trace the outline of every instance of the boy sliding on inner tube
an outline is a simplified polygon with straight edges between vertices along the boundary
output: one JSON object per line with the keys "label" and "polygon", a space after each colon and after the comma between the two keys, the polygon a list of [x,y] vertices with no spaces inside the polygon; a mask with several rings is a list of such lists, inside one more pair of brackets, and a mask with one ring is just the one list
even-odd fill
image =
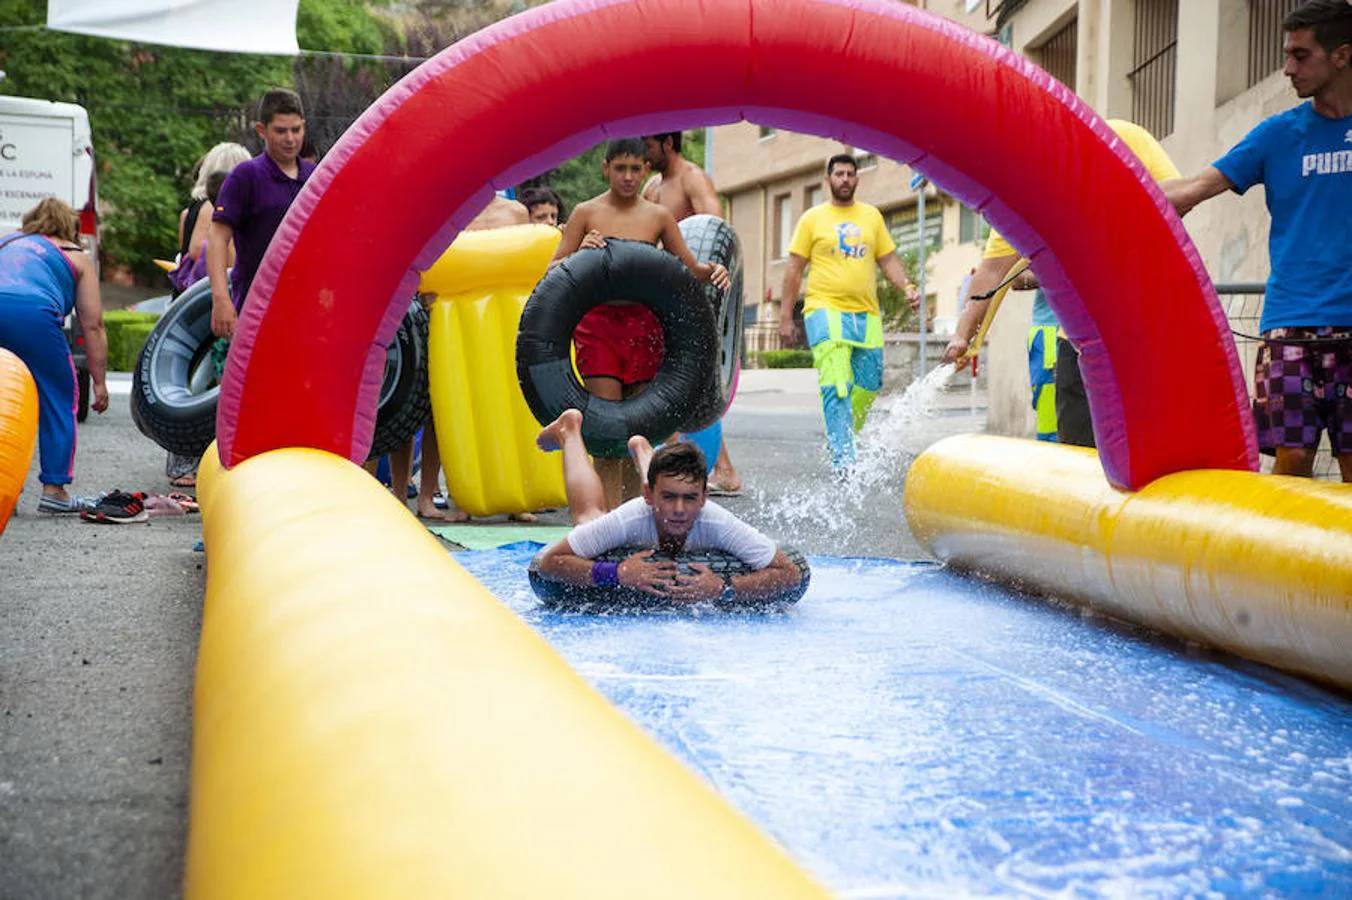
{"label": "boy sliding on inner tube", "polygon": [[[677,603],[769,598],[798,586],[803,575],[770,538],[708,499],[706,458],[694,444],[682,442],[667,445],[655,452],[646,437],[632,436],[628,446],[643,487],[642,495],[607,513],[601,480],[592,468],[582,436],[582,413],[570,408],[540,432],[536,443],[545,451],[562,451],[565,485],[575,529],[543,553],[539,569],[543,576],[578,586],[629,587]],[[699,563],[690,563],[691,574],[682,574],[674,561],[651,559],[658,550],[666,554],[718,550],[736,557],[753,571],[726,579]],[[615,548],[627,546],[650,547],[619,562],[596,562],[593,558]]]}

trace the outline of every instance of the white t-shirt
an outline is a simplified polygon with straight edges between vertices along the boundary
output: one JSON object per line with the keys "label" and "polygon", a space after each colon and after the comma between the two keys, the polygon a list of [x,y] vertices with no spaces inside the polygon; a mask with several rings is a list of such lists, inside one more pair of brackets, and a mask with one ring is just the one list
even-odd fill
{"label": "white t-shirt", "polygon": [[[685,541],[684,549],[693,552],[710,549],[723,551],[736,557],[753,570],[763,569],[771,562],[777,551],[776,543],[714,502],[706,502]],[[566,538],[574,554],[584,558],[594,558],[609,550],[622,546],[657,547],[658,538],[653,508],[641,497],[627,502],[603,516],[577,527]]]}

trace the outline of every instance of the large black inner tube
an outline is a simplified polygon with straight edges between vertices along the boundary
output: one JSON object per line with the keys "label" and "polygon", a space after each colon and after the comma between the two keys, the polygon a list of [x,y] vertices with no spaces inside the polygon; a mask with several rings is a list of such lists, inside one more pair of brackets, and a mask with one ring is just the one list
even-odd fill
{"label": "large black inner tube", "polygon": [[[549,607],[582,612],[635,611],[682,608],[690,604],[672,602],[635,589],[619,587],[579,586],[547,578],[538,571],[543,551],[530,561],[528,576],[532,589],[543,604]],[[730,601],[716,601],[710,604],[718,608],[741,611],[780,609],[795,603],[802,597],[810,584],[811,570],[804,556],[795,548],[779,547],[800,571],[800,582],[790,589],[768,597],[735,597]],[[690,573],[689,563],[703,563],[724,578],[750,573],[752,570],[738,558],[722,551],[708,550],[675,554],[654,553],[652,560],[673,560],[683,573]],[[620,562],[633,554],[650,548],[628,546],[613,549],[595,558],[601,562]]]}
{"label": "large black inner tube", "polygon": [[[533,415],[544,425],[567,409],[576,408],[583,412],[583,437],[591,455],[618,458],[626,457],[628,437],[639,433],[657,444],[678,431],[695,431],[714,423],[724,410],[717,375],[719,341],[712,309],[694,275],[674,256],[642,242],[608,239],[604,248],[579,251],[549,271],[536,287],[521,314],[516,351],[518,381]],[[658,372],[643,392],[621,401],[604,400],[589,393],[573,370],[570,352],[574,328],[591,308],[610,300],[628,300],[644,304],[656,315],[663,332],[666,351]]]}

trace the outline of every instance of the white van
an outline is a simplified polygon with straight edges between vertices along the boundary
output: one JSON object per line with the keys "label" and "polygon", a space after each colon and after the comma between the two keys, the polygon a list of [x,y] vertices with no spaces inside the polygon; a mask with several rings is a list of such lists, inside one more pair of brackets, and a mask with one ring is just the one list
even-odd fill
{"label": "white van", "polygon": [[87,114],[84,108],[75,104],[0,95],[0,233],[18,229],[23,214],[43,198],[53,195],[68,203],[79,213],[82,241],[97,260],[97,201],[93,143]]}
{"label": "white van", "polygon": [[[54,196],[66,202],[79,213],[81,242],[98,265],[98,223],[94,149],[87,111],[77,104],[0,95],[0,235],[20,228],[22,215],[47,196]],[[79,390],[79,421],[83,421],[88,411],[89,381],[82,339],[73,315],[67,323],[77,369]]]}

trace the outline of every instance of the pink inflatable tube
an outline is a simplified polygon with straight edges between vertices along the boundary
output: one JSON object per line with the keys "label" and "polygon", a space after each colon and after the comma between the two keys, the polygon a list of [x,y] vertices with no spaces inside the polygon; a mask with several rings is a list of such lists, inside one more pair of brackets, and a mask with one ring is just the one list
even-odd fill
{"label": "pink inflatable tube", "polygon": [[[1164,474],[1198,468],[1257,469],[1257,452],[1245,386],[1230,332],[1202,264],[1175,214],[1133,155],[1092,111],[1051,77],[988,39],[910,6],[874,0],[562,0],[498,23],[445,50],[393,87],[352,126],[302,192],[269,249],[251,292],[227,369],[217,421],[222,460],[229,466],[272,448],[310,445],[361,461],[370,442],[385,348],[421,272],[437,258],[493,191],[549,168],[605,138],[746,120],[834,138],[909,163],[985,215],[1035,264],[1066,331],[1079,346],[1106,475],[1117,486],[1135,489]],[[644,74],[675,67],[681,79],[651,79]]]}

